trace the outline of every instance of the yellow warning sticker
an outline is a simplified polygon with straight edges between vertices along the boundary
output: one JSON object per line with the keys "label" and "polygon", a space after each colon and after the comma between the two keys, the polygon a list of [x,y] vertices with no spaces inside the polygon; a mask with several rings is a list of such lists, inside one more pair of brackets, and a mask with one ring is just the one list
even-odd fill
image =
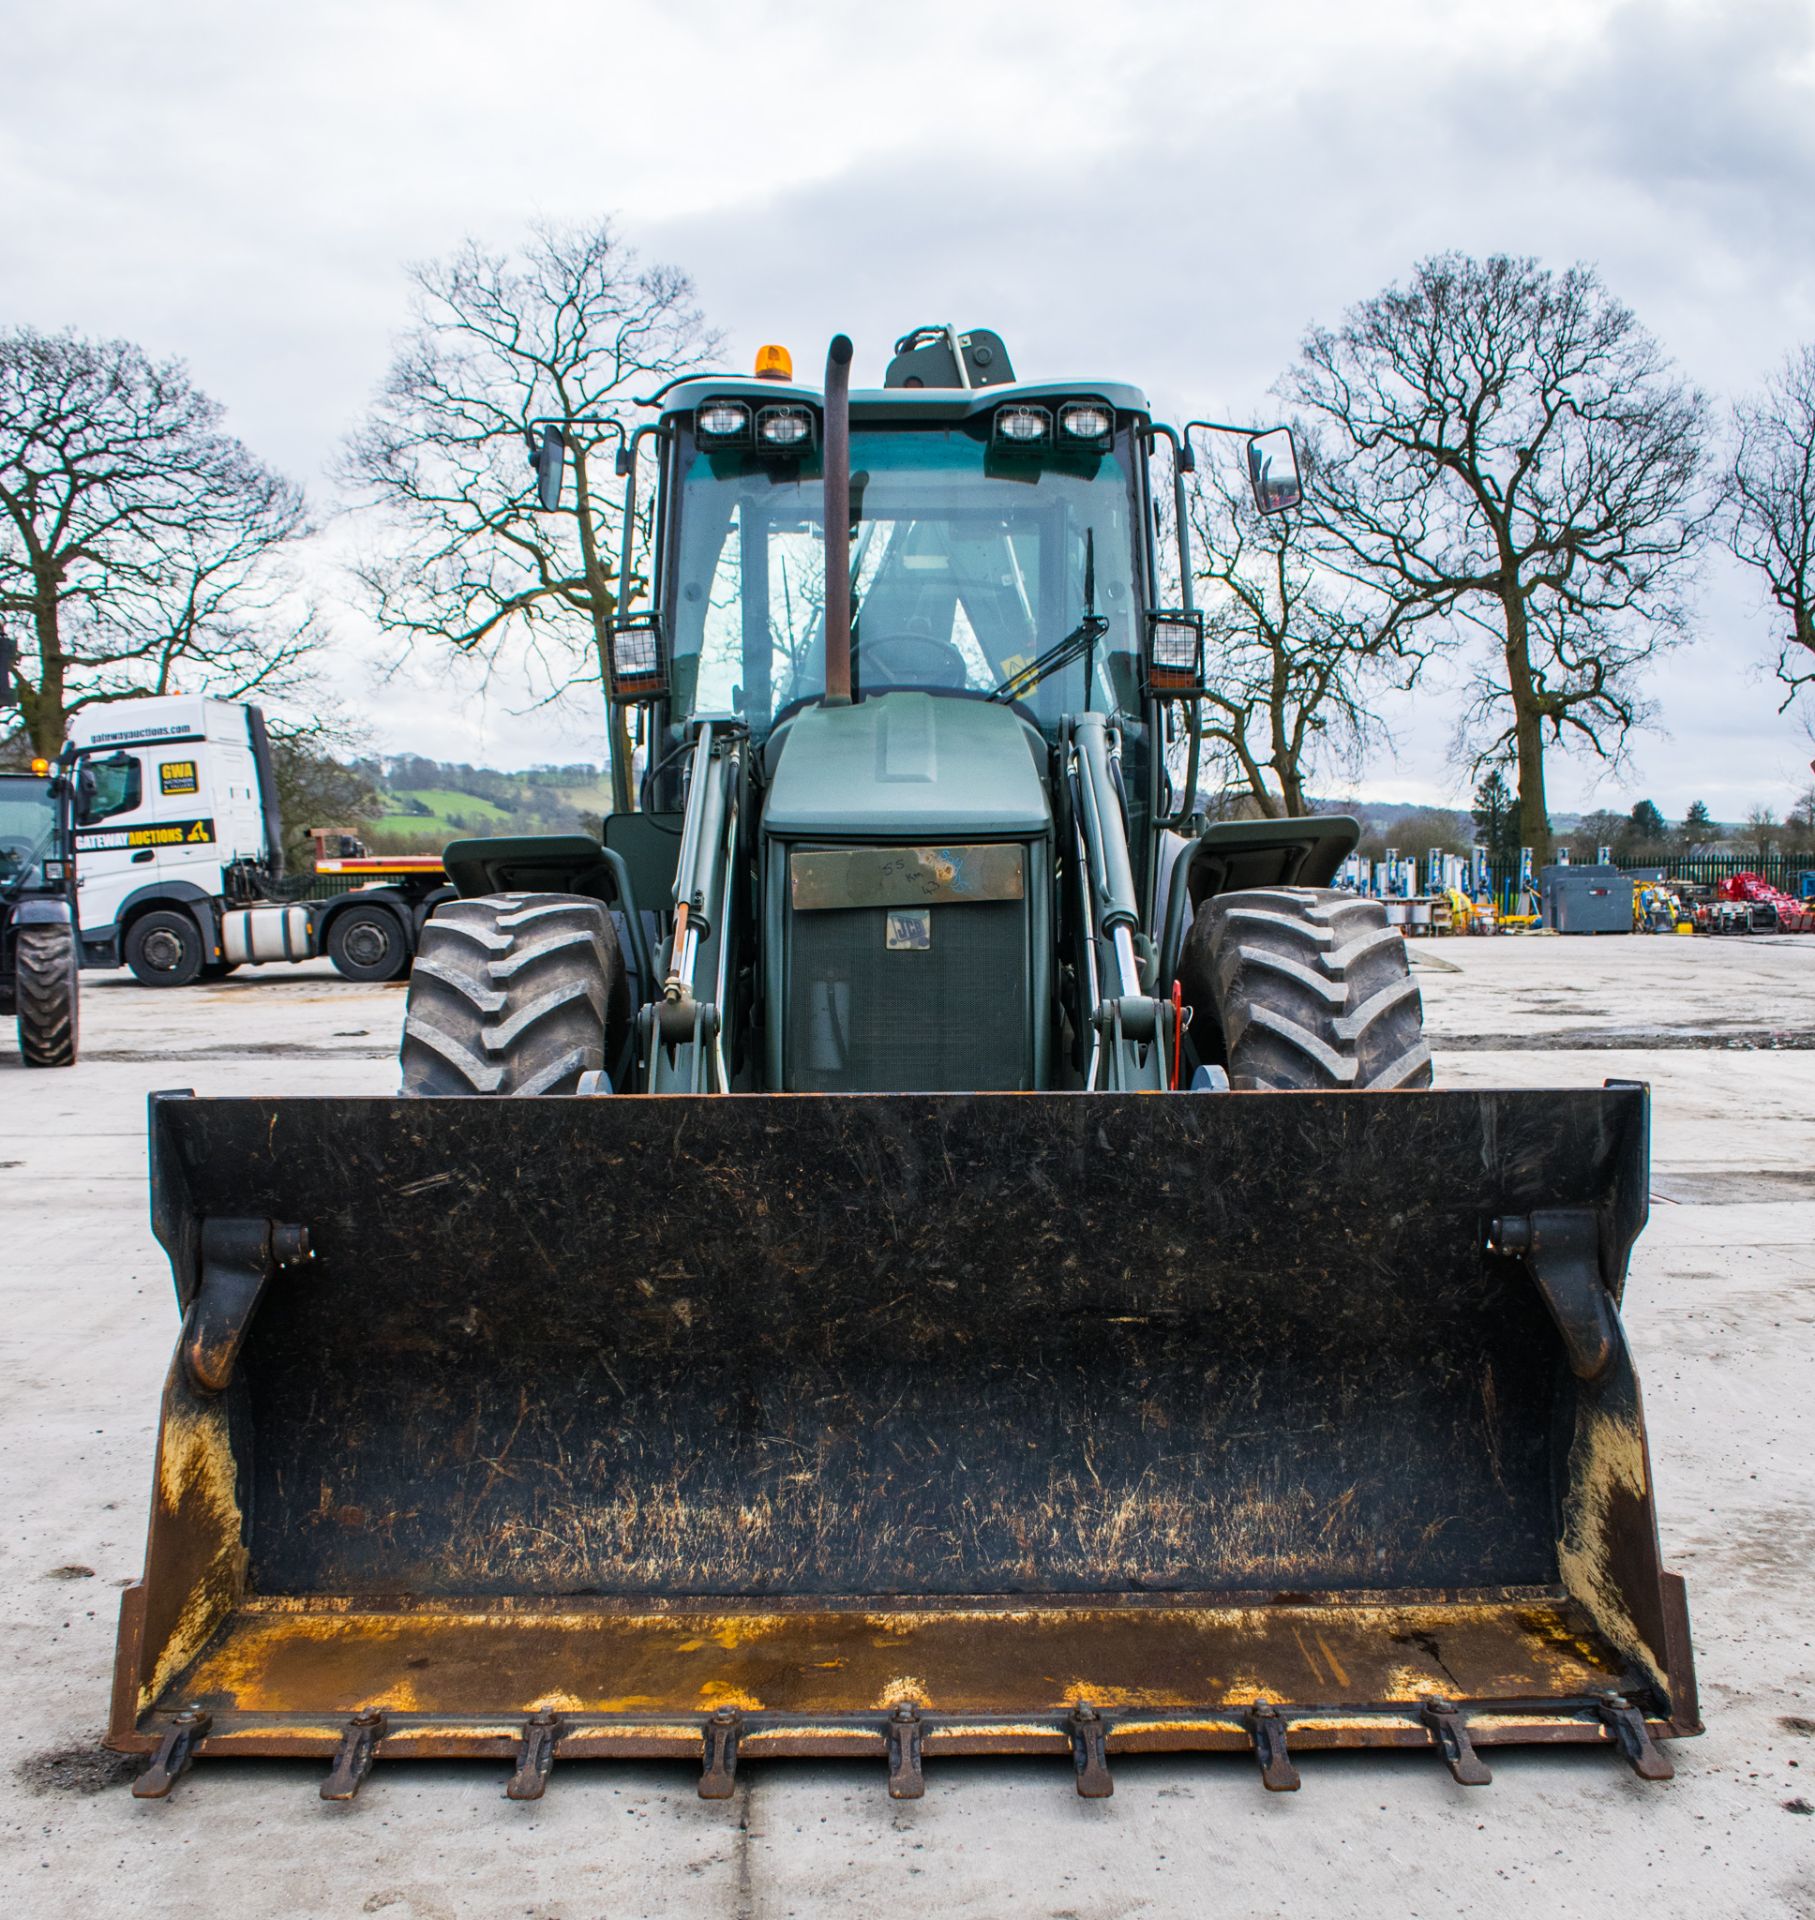
{"label": "yellow warning sticker", "polygon": [[1006,682],[1007,690],[1013,697],[1019,697],[1035,684],[1026,671],[1033,665],[1033,655],[1018,653],[1006,657],[1001,663],[1004,674],[1009,677]]}

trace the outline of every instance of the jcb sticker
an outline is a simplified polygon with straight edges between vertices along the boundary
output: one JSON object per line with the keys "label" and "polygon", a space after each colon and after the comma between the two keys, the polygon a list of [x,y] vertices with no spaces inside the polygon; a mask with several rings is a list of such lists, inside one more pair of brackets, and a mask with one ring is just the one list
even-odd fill
{"label": "jcb sticker", "polygon": [[161,793],[166,796],[192,794],[198,791],[197,767],[193,759],[160,763],[159,772]]}
{"label": "jcb sticker", "polygon": [[214,822],[211,817],[128,828],[86,830],[77,834],[78,852],[91,852],[211,844],[215,839]]}

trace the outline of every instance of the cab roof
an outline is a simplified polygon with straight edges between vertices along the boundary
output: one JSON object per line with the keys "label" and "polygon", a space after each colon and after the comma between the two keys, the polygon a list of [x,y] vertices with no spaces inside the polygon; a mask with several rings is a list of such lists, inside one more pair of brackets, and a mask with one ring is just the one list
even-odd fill
{"label": "cab roof", "polygon": [[[1048,402],[1089,397],[1103,399],[1119,413],[1150,418],[1151,407],[1143,391],[1124,382],[1078,379],[1058,381],[1016,382],[971,389],[939,388],[872,388],[851,390],[850,405],[854,422],[905,421],[954,422],[994,413],[1000,406],[1013,401]],[[810,386],[748,376],[707,376],[687,380],[662,396],[661,413],[664,419],[695,412],[707,399],[734,398],[755,406],[794,402],[823,407],[823,391]]]}

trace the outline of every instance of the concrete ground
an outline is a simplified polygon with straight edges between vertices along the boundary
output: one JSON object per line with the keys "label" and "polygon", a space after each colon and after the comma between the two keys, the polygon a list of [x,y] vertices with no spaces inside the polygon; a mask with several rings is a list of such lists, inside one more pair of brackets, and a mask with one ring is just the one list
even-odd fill
{"label": "concrete ground", "polygon": [[564,1766],[539,1805],[506,1803],[500,1766],[383,1764],[351,1806],[324,1805],[316,1763],[202,1763],[166,1803],[135,1803],[100,1747],[119,1590],[139,1569],[158,1390],[176,1327],[167,1268],[146,1226],[144,1094],[177,1085],[208,1093],[390,1091],[402,990],[346,984],[320,966],[248,970],[215,987],[153,994],[114,974],[84,979],[84,1062],[73,1072],[25,1073],[5,1031],[0,1061],[0,1852],[13,1910],[33,1916],[384,1914],[396,1920],[883,1913],[1091,1920],[1128,1915],[1603,1915],[1815,1915],[1815,940],[1503,939],[1434,942],[1415,951],[1445,1085],[1593,1085],[1608,1077],[1647,1078],[1657,1093],[1653,1215],[1636,1256],[1625,1312],[1646,1396],[1666,1563],[1688,1576],[1707,1735],[1674,1745],[1675,1782],[1643,1785],[1604,1750],[1497,1750],[1492,1788],[1466,1791],[1427,1755],[1308,1755],[1299,1795],[1264,1794],[1249,1760],[1221,1756],[1118,1760],[1113,1800],[1078,1800],[1065,1765],[1035,1760],[931,1764],[923,1802],[890,1804],[879,1766],[785,1762],[744,1768],[734,1802],[699,1802],[688,1768],[620,1765]]}

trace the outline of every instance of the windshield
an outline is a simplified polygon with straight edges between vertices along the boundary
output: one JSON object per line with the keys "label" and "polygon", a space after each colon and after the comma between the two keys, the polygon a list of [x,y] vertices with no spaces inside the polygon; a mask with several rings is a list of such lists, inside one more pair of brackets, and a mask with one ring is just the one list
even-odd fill
{"label": "windshield", "polygon": [[[853,678],[858,693],[911,685],[1013,700],[1050,733],[1066,711],[1138,709],[1138,604],[1132,534],[1134,508],[1125,441],[1111,452],[1039,456],[997,453],[989,444],[986,423],[872,429],[852,431]],[[677,721],[692,712],[736,712],[759,732],[789,707],[824,687],[822,472],[817,460],[783,464],[749,454],[694,451],[686,467],[671,544],[674,589],[669,596]]]}
{"label": "windshield", "polygon": [[53,841],[56,828],[56,805],[49,780],[31,775],[0,775],[0,889],[8,892],[39,888],[44,884],[42,870],[44,858],[54,852]]}

